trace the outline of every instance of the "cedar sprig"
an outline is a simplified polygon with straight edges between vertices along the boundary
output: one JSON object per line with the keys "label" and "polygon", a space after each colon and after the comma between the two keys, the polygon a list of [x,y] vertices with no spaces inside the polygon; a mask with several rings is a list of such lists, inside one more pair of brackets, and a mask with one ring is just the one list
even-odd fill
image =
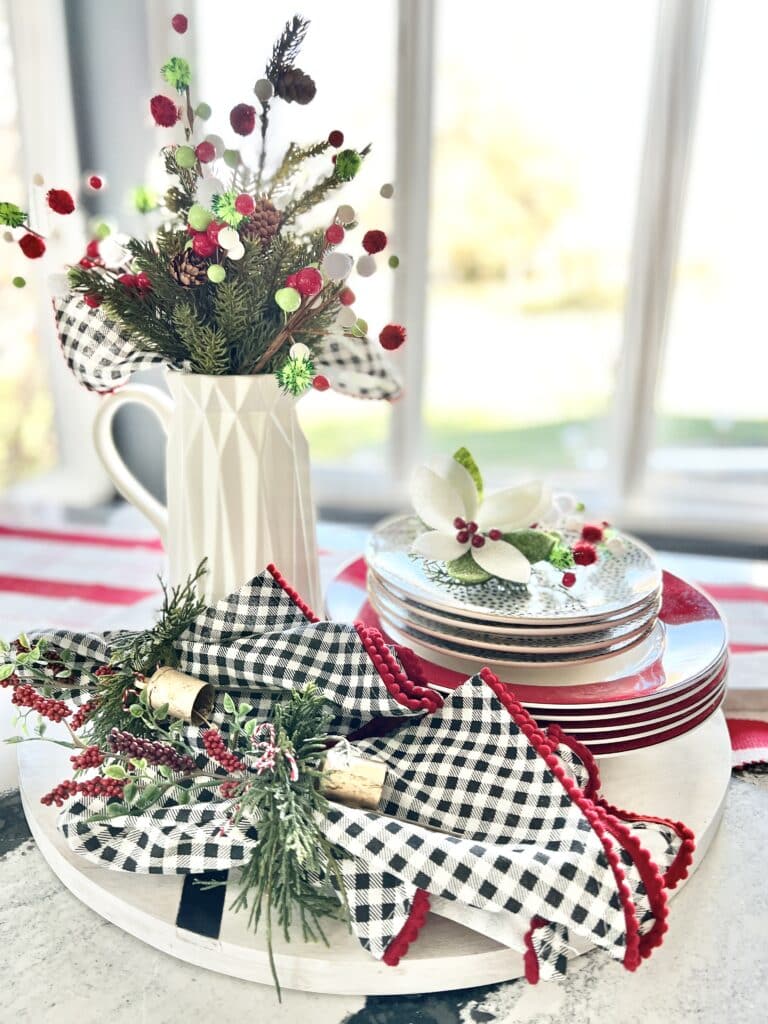
{"label": "cedar sprig", "polygon": [[330,143],[326,140],[305,146],[301,146],[294,142],[290,143],[278,167],[270,179],[267,195],[270,199],[278,192],[283,190],[287,187],[291,180],[300,170],[305,162],[325,153],[330,147]]}
{"label": "cedar sprig", "polygon": [[[336,189],[346,184],[344,180],[332,172],[289,202],[283,212],[280,225],[285,226],[295,221],[297,217],[309,211],[324,200]],[[360,156],[364,159],[370,152],[372,146],[368,145],[363,149],[359,151]]]}

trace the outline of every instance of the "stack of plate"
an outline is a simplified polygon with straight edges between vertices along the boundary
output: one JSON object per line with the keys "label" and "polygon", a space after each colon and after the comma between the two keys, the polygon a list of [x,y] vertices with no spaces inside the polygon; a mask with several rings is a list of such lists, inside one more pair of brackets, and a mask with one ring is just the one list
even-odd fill
{"label": "stack of plate", "polygon": [[432,652],[473,664],[480,656],[511,667],[538,664],[576,664],[621,655],[647,640],[654,632],[660,604],[661,573],[653,553],[641,543],[627,538],[621,555],[605,554],[594,566],[578,569],[576,586],[569,589],[561,585],[562,574],[546,564],[535,566],[527,588],[494,579],[481,584],[465,585],[450,578],[439,563],[430,563],[409,554],[412,542],[423,528],[413,516],[387,520],[373,532],[367,552],[369,598],[386,631],[404,642],[413,642]]}
{"label": "stack of plate", "polygon": [[453,689],[486,665],[511,688],[541,726],[557,723],[599,755],[615,755],[664,742],[691,730],[714,714],[724,699],[727,676],[727,640],[724,625],[715,604],[693,585],[660,570],[651,550],[627,536],[623,553],[578,571],[578,582],[571,591],[561,587],[560,574],[536,565],[529,588],[518,588],[496,581],[467,587],[450,580],[440,568],[408,554],[419,523],[410,516],[386,521],[373,533],[366,557],[349,563],[333,581],[327,595],[330,616],[340,620],[358,619],[380,628],[392,641],[411,647],[426,663],[426,674],[435,688]]}

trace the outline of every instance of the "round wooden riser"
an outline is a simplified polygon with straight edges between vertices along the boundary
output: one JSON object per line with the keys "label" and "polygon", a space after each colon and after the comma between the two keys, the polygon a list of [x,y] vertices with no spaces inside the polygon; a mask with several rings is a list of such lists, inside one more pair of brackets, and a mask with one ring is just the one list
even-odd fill
{"label": "round wooden riser", "polygon": [[[247,914],[235,914],[227,909],[232,897],[228,892],[218,938],[206,938],[176,925],[184,878],[129,874],[94,866],[71,852],[56,828],[56,809],[42,806],[39,798],[69,772],[68,751],[52,744],[36,743],[19,746],[20,788],[27,818],[38,847],[54,872],[75,896],[115,925],[160,950],[200,967],[252,981],[271,984],[272,979],[263,937],[248,931]],[[277,943],[275,960],[282,986],[320,993],[365,995],[423,993],[501,982],[524,975],[521,955],[477,933],[431,914],[419,938],[398,967],[386,967],[369,956],[342,924],[329,923],[330,948],[319,944]],[[719,826],[730,776],[730,742],[721,711],[698,729],[666,744],[600,763],[604,793],[609,800],[620,807],[686,821],[698,838],[693,870],[704,857]],[[675,927],[674,907],[670,926]]]}

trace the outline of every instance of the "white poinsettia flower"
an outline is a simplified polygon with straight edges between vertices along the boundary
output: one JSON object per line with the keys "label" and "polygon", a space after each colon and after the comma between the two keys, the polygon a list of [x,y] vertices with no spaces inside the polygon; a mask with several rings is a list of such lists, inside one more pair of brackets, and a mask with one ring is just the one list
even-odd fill
{"label": "white poinsettia flower", "polygon": [[522,584],[529,583],[531,566],[527,558],[514,546],[502,538],[504,533],[529,527],[540,518],[541,512],[549,508],[552,500],[550,490],[542,481],[531,481],[490,494],[480,502],[474,480],[466,468],[454,459],[445,458],[418,469],[413,478],[411,496],[416,513],[429,529],[416,538],[412,546],[412,552],[430,560],[445,562],[453,561],[470,551],[476,564],[492,576]]}

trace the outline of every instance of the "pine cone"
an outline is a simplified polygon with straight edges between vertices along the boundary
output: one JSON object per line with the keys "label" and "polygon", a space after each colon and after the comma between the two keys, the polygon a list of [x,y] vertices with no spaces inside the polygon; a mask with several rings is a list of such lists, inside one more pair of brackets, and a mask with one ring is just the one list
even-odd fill
{"label": "pine cone", "polygon": [[259,238],[263,245],[267,245],[280,228],[281,214],[267,197],[256,198],[254,212],[240,226],[240,230],[247,234],[250,238]]}
{"label": "pine cone", "polygon": [[169,265],[170,276],[182,287],[195,287],[201,285],[205,282],[207,275],[208,261],[191,250],[185,250],[172,258]]}
{"label": "pine cone", "polygon": [[312,78],[300,69],[292,67],[281,72],[274,83],[275,94],[287,102],[296,102],[302,105],[307,105],[316,95],[316,86]]}

